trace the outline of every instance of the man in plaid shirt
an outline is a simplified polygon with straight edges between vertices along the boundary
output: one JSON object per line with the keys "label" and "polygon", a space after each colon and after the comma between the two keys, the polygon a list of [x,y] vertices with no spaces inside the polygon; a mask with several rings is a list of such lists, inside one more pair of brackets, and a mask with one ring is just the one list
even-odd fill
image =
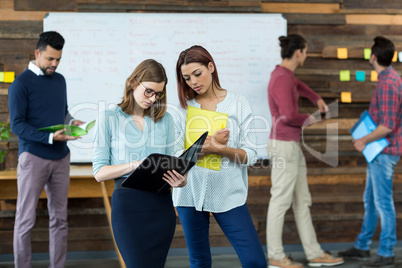
{"label": "man in plaid shirt", "polygon": [[397,240],[396,235],[396,216],[393,198],[393,176],[394,168],[402,154],[402,81],[399,75],[391,66],[392,59],[395,52],[394,44],[389,40],[383,37],[375,37],[370,59],[370,63],[378,74],[378,80],[377,87],[373,94],[370,104],[369,113],[378,127],[375,130],[363,138],[354,141],[355,150],[361,151],[365,148],[366,144],[384,137],[389,141],[389,145],[368,165],[367,170],[366,188],[363,197],[365,212],[362,228],[353,247],[345,251],[338,252],[342,257],[346,258],[350,257],[362,259],[368,259],[370,255],[370,249],[371,239],[377,226],[379,217],[381,222],[380,246],[377,252],[377,257],[363,265],[363,267],[394,267],[394,246]]}

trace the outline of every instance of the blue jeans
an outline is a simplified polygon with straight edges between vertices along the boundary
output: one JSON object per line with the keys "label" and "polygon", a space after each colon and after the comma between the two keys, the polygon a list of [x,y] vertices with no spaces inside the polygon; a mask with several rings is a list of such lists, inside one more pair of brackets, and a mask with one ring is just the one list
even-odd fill
{"label": "blue jeans", "polygon": [[[263,249],[250,215],[246,204],[223,213],[212,213],[228,239],[234,248],[242,264],[242,267],[257,268],[267,268],[267,263]],[[196,211],[194,207],[176,207],[183,228],[188,249],[191,268],[210,268],[212,263],[209,240],[209,212],[205,212]]]}
{"label": "blue jeans", "polygon": [[375,158],[368,166],[367,171],[366,186],[363,198],[365,210],[365,213],[361,232],[358,236],[355,242],[355,248],[362,250],[370,250],[371,239],[376,229],[379,217],[381,221],[380,246],[377,253],[381,256],[386,257],[390,257],[394,256],[394,246],[397,240],[396,235],[396,216],[393,198],[393,176],[394,168],[400,157],[382,153]]}

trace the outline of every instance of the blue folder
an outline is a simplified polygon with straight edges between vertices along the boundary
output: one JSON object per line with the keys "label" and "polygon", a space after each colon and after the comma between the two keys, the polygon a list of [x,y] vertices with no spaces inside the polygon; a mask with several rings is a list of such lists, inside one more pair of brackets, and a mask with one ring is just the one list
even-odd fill
{"label": "blue folder", "polygon": [[[354,126],[350,129],[353,139],[356,140],[361,138],[367,135],[376,129],[377,127],[367,110],[365,110],[359,119]],[[379,153],[390,144],[386,138],[381,138],[381,139],[368,143],[362,152],[368,163],[371,163]]]}

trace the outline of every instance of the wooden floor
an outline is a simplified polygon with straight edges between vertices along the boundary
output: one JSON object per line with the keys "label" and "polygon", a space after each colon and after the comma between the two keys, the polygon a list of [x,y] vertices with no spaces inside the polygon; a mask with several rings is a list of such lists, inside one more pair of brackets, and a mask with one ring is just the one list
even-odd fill
{"label": "wooden floor", "polygon": [[[65,268],[119,268],[119,263],[117,258],[97,258],[93,259],[68,259]],[[236,255],[232,253],[230,254],[213,254],[213,268],[241,268],[241,265]],[[188,256],[172,254],[168,256],[165,268],[185,268],[189,267],[188,260]],[[301,250],[301,245],[295,245],[292,252],[287,251],[287,254],[290,254],[295,261],[303,263],[308,268],[304,253]],[[352,245],[349,243],[342,243],[338,244],[333,244],[330,246],[322,245],[325,251],[328,248],[336,248],[339,250],[331,250],[331,254],[337,255],[337,251]],[[394,268],[402,268],[402,242],[400,246],[395,249],[396,264]],[[347,260],[345,263],[335,267],[344,268],[356,268],[360,267],[362,263],[356,260]],[[49,264],[45,259],[40,261],[33,261],[33,268],[47,268]],[[14,268],[14,267],[12,262],[0,262],[0,268]],[[373,249],[370,254],[375,257],[376,249]],[[224,249],[223,253],[229,251]]]}

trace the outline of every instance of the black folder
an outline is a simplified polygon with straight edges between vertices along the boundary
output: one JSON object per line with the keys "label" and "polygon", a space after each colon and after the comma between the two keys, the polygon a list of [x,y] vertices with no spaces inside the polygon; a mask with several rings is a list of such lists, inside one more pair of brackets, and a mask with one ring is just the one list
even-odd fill
{"label": "black folder", "polygon": [[167,182],[162,179],[164,174],[169,170],[175,170],[183,175],[191,169],[197,162],[203,145],[205,140],[208,135],[208,131],[206,131],[198,140],[181,155],[178,157],[155,153],[150,155],[126,178],[121,185],[125,187],[148,191],[158,193],[164,193],[169,191],[171,187]]}

